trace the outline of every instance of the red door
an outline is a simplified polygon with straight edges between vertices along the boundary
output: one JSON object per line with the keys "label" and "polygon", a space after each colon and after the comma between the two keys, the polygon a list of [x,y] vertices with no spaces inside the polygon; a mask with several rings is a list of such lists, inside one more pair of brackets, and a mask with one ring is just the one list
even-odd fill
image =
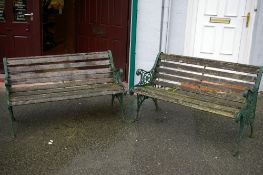
{"label": "red door", "polygon": [[128,58],[129,36],[130,5],[130,0],[78,0],[77,20],[78,18],[77,27],[77,52],[95,51],[112,50],[115,66],[118,68],[123,68],[125,75],[125,80],[127,80],[128,70]]}
{"label": "red door", "polygon": [[1,57],[0,66],[0,71],[3,72],[2,59],[4,57],[19,57],[26,56],[41,55],[41,45],[40,38],[41,40],[40,29],[40,1],[36,0],[0,0],[0,59]]}

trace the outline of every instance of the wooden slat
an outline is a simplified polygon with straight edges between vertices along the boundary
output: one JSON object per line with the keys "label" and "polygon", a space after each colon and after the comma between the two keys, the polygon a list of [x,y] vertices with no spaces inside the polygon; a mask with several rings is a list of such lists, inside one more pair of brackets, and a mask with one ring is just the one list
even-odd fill
{"label": "wooden slat", "polygon": [[200,101],[196,100],[183,98],[179,98],[176,96],[172,96],[168,94],[166,90],[163,91],[163,93],[161,92],[158,93],[150,91],[136,91],[135,89],[136,93],[159,99],[165,101],[174,103],[189,107],[196,109],[213,113],[228,117],[233,118],[234,118],[234,116],[239,110],[234,108],[230,108],[225,106],[222,106],[205,102]]}
{"label": "wooden slat", "polygon": [[105,91],[89,93],[77,94],[68,94],[69,96],[64,95],[66,94],[62,94],[61,96],[46,98],[39,98],[31,99],[24,101],[11,101],[10,105],[14,106],[23,105],[32,104],[41,103],[57,101],[67,100],[76,99],[91,97],[102,96],[106,95],[110,95],[114,94],[123,93],[123,90],[112,90],[106,89]]}
{"label": "wooden slat", "polygon": [[13,93],[12,92],[11,97],[32,96],[31,95],[49,94],[54,93],[68,92],[73,91],[89,90],[94,89],[111,88],[116,87],[120,88],[120,85],[109,83],[107,84],[96,84],[82,85],[72,86],[66,87],[68,86],[63,87],[48,89],[36,90],[32,91],[25,91]]}
{"label": "wooden slat", "polygon": [[180,90],[184,91],[191,92],[199,94],[206,96],[209,96],[224,99],[230,101],[238,102],[243,103],[245,103],[245,100],[242,94],[237,94],[229,92],[225,92],[225,93],[218,91],[215,90],[217,89],[213,89],[210,91],[208,90],[211,90],[204,87],[200,86],[198,88],[182,86],[173,84],[166,82],[156,82],[156,84],[161,86],[164,87],[172,88],[176,88],[176,90]]}
{"label": "wooden slat", "polygon": [[[244,103],[232,101],[226,100],[228,99],[218,98],[214,96],[209,96],[192,92],[179,90],[175,89],[171,89],[169,90],[162,88],[158,88],[150,86],[146,86],[148,87],[143,87],[142,90],[147,89],[147,91],[151,91],[154,93],[162,92],[163,91],[167,91],[167,95],[168,94],[171,96],[177,96],[181,98],[190,98],[196,100],[213,103],[216,104],[224,106],[226,105],[232,108],[239,109],[244,106]],[[139,87],[138,89],[140,89]]]}
{"label": "wooden slat", "polygon": [[34,56],[18,57],[13,57],[7,59],[14,60],[29,59],[39,59],[43,58],[58,57],[70,56],[79,55],[87,55],[85,54],[94,55],[104,53],[108,53],[108,51],[102,51],[98,52],[89,52],[83,53],[85,52],[81,53],[72,53],[66,54],[50,55]]}
{"label": "wooden slat", "polygon": [[190,71],[193,72],[206,74],[213,75],[221,77],[230,78],[234,79],[247,81],[251,82],[255,82],[256,78],[255,76],[244,75],[240,74],[233,73],[220,71],[221,70],[216,70],[206,69],[204,66],[200,67],[196,67],[179,64],[175,64],[167,62],[161,62],[160,66],[177,69],[186,71]]}
{"label": "wooden slat", "polygon": [[89,54],[90,55],[94,55],[104,53],[108,53],[108,51],[102,51],[98,52],[89,52],[77,53],[61,54],[53,55],[49,55],[33,56],[17,57],[13,57],[7,58],[11,60],[31,59],[40,59],[44,58],[57,57],[73,56],[76,55],[85,55]]}
{"label": "wooden slat", "polygon": [[224,92],[231,93],[242,94],[245,90],[249,89],[247,88],[242,86],[234,85],[223,84],[217,83],[213,83],[205,81],[196,80],[177,77],[172,76],[168,75],[161,74],[157,74],[156,77],[159,78],[155,81],[158,85],[158,81],[170,81],[178,84],[179,83],[183,84],[181,85],[198,86],[205,87],[209,89],[213,90],[216,92]]}
{"label": "wooden slat", "polygon": [[203,75],[201,75],[190,73],[184,72],[173,70],[171,70],[163,68],[157,68],[157,72],[160,73],[162,73],[174,75],[182,77],[190,78],[199,80],[203,81],[212,82],[220,84],[223,84],[236,86],[236,85],[240,86],[244,86],[244,88],[249,88],[253,86],[254,85],[247,82],[240,82],[224,79],[223,79],[219,77],[211,77]]}
{"label": "wooden slat", "polygon": [[109,68],[100,68],[102,69],[97,69],[79,70],[61,71],[48,72],[44,73],[31,72],[29,73],[21,73],[17,75],[10,75],[10,80],[13,81],[17,81],[27,79],[32,79],[45,78],[49,78],[51,79],[55,77],[71,76],[82,75],[91,75],[100,74],[111,73],[111,69]]}
{"label": "wooden slat", "polygon": [[95,53],[90,53],[76,54],[70,55],[64,56],[66,55],[57,56],[51,57],[53,56],[39,57],[31,57],[27,59],[26,58],[16,59],[9,59],[8,57],[8,64],[9,66],[20,65],[26,65],[46,63],[52,63],[70,61],[76,61],[89,60],[104,59],[109,58],[108,52],[100,52],[100,53],[93,54]]}
{"label": "wooden slat", "polygon": [[83,85],[83,86],[87,85],[98,84],[113,83],[113,79],[111,78],[103,78],[99,79],[86,79],[83,81],[84,80],[68,81],[61,81],[48,83],[44,83],[26,84],[22,84],[15,86],[15,85],[10,87],[10,92],[13,93],[18,92],[33,91],[49,89],[61,88],[68,87],[79,86]]}
{"label": "wooden slat", "polygon": [[40,94],[20,95],[22,96],[11,95],[11,101],[27,101],[33,99],[49,98],[53,97],[68,96],[80,94],[86,94],[98,92],[107,91],[116,91],[125,89],[121,86],[116,84],[108,84],[103,86],[98,87],[94,86],[93,89],[91,86],[83,89],[70,89],[63,91],[63,90],[59,92],[51,92],[51,90],[42,91],[42,93]]}
{"label": "wooden slat", "polygon": [[25,101],[33,99],[49,98],[53,97],[68,96],[79,94],[85,94],[99,92],[110,90],[110,91],[114,91],[123,90],[123,87],[119,86],[121,85],[113,84],[108,84],[107,86],[103,86],[94,88],[81,89],[71,89],[71,91],[52,92],[49,91],[51,90],[47,90],[47,91],[40,94],[33,94],[26,96],[11,96],[11,101]]}
{"label": "wooden slat", "polygon": [[157,95],[161,95],[165,96],[169,98],[172,98],[182,100],[186,102],[196,104],[202,106],[206,106],[210,108],[215,109],[231,112],[235,111],[239,111],[239,109],[235,107],[229,107],[229,106],[225,104],[223,105],[219,105],[215,103],[207,102],[203,101],[203,99],[193,98],[190,96],[184,95],[177,93],[171,92],[164,89],[160,89],[154,88],[155,89],[148,87],[143,87],[138,89],[140,90],[138,91],[143,92],[149,92]]}
{"label": "wooden slat", "polygon": [[260,68],[257,66],[247,65],[235,63],[226,62],[222,61],[208,60],[208,59],[189,57],[185,56],[173,55],[161,54],[161,60],[172,61],[177,62],[190,64],[204,66],[216,68],[229,70],[241,72],[248,73],[256,74],[259,70]]}
{"label": "wooden slat", "polygon": [[52,70],[74,68],[83,68],[83,67],[87,69],[87,68],[97,66],[108,66],[110,65],[109,60],[103,60],[99,61],[83,62],[77,62],[63,63],[49,64],[51,63],[44,65],[33,65],[23,66],[9,67],[9,70],[10,74],[14,74],[27,72],[38,71],[48,71]]}
{"label": "wooden slat", "polygon": [[30,79],[21,79],[18,81],[12,80],[10,81],[12,85],[26,84],[41,83],[57,82],[60,81],[72,81],[83,80],[94,79],[109,78],[113,78],[112,73],[107,73],[103,74],[91,74],[87,75],[83,74],[84,75],[79,75],[63,76],[63,77],[61,76],[49,78]]}

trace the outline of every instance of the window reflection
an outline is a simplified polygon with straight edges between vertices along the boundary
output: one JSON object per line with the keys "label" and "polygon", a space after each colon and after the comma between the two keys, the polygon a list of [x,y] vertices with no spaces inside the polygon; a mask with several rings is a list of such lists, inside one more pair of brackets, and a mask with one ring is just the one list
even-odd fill
{"label": "window reflection", "polygon": [[27,0],[13,0],[13,9],[14,17],[14,21],[26,21],[26,18],[24,14],[27,13]]}
{"label": "window reflection", "polygon": [[4,14],[5,8],[5,0],[0,0],[0,21],[5,21],[5,12]]}

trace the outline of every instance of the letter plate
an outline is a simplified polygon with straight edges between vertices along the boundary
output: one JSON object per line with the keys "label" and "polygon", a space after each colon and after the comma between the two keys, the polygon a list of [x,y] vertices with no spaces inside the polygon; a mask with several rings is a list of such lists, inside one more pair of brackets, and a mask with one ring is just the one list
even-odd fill
{"label": "letter plate", "polygon": [[219,23],[226,24],[230,24],[231,19],[229,18],[222,18],[214,17],[210,17],[210,23]]}

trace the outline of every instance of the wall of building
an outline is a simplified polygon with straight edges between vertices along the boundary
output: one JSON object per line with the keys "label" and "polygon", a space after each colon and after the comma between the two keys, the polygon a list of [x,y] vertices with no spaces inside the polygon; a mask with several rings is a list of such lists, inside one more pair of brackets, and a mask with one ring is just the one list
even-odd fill
{"label": "wall of building", "polygon": [[[158,54],[160,46],[160,40],[161,20],[162,4],[162,0],[140,0],[138,1],[137,26],[137,34],[136,49],[135,66],[135,70],[139,69],[139,68],[147,70],[151,69],[154,63],[157,54]],[[139,78],[135,74],[135,84],[138,82]]]}
{"label": "wall of building", "polygon": [[[250,64],[256,65],[263,66],[263,2],[262,0],[258,0],[258,6],[256,19],[255,24],[255,26],[253,34],[253,41],[252,47]],[[260,90],[263,91],[263,80],[262,78]]]}
{"label": "wall of building", "polygon": [[167,52],[170,53],[182,55],[184,54],[185,35],[186,27],[187,10],[188,6],[188,0],[172,0],[170,13],[170,17],[169,32]]}

